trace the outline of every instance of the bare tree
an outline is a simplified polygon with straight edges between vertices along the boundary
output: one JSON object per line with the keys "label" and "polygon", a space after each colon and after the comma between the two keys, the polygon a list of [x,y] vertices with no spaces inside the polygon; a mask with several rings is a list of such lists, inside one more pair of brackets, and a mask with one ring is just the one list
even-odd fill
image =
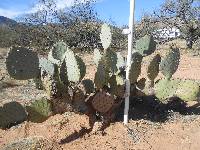
{"label": "bare tree", "polygon": [[199,38],[200,34],[200,15],[199,17],[200,11],[200,7],[198,1],[200,0],[166,0],[164,4],[162,4],[160,9],[154,12],[154,15],[164,24],[168,27],[176,27],[181,30],[182,35],[187,42],[187,44],[188,48],[192,48],[193,43]]}
{"label": "bare tree", "polygon": [[153,35],[155,30],[159,29],[158,28],[157,24],[158,22],[156,18],[152,15],[148,13],[144,13],[142,17],[141,21],[136,24],[135,29],[136,30],[135,35],[136,39],[138,39],[146,35]]}
{"label": "bare tree", "polygon": [[39,0],[35,7],[34,5],[35,12],[27,15],[21,19],[27,27],[26,29],[20,31],[21,33],[21,41],[27,40],[30,42],[25,44],[37,48],[39,48],[43,50],[48,49],[54,43],[60,40],[64,41],[71,47],[77,47],[82,50],[89,49],[96,47],[98,43],[99,39],[98,35],[99,33],[98,28],[99,30],[97,15],[94,9],[93,5],[93,1],[84,0],[84,1],[76,0],[73,6],[62,9],[58,9],[58,7],[55,0]]}

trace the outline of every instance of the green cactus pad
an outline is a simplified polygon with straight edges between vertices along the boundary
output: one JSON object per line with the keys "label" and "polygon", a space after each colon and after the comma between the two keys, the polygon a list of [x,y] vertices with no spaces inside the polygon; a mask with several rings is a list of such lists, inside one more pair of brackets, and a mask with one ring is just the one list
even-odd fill
{"label": "green cactus pad", "polygon": [[48,59],[50,62],[59,66],[61,65],[61,61],[54,58],[53,58],[52,54],[53,56],[52,51],[52,49],[48,54]]}
{"label": "green cactus pad", "polygon": [[118,70],[121,70],[119,69],[125,66],[125,62],[124,58],[120,53],[120,52],[115,53],[117,54],[117,64],[116,65]]}
{"label": "green cactus pad", "polygon": [[102,89],[103,87],[108,85],[109,79],[110,78],[109,73],[110,72],[108,67],[107,67],[104,59],[102,58],[99,62],[97,69],[97,72],[95,73],[95,77],[94,81],[95,85],[97,88],[98,89]]}
{"label": "green cactus pad", "polygon": [[111,50],[107,50],[103,57],[105,57],[105,61],[106,61],[105,65],[109,68],[110,72],[110,73],[114,74],[118,71],[117,66],[117,60],[118,60],[116,52],[115,52]]}
{"label": "green cactus pad", "polygon": [[136,41],[136,48],[137,52],[138,52],[142,55],[144,56],[152,54],[155,50],[156,48],[156,43],[153,38],[153,36],[145,35],[145,36]]}
{"label": "green cactus pad", "polygon": [[68,80],[71,82],[77,83],[78,82],[85,76],[86,71],[86,67],[83,61],[80,57],[76,56],[75,55],[69,48],[65,53],[65,59],[67,72]]}
{"label": "green cactus pad", "polygon": [[93,59],[96,66],[98,66],[98,64],[99,60],[103,57],[102,56],[99,50],[98,49],[94,49],[94,54]]}
{"label": "green cactus pad", "polygon": [[200,92],[199,84],[195,82],[190,80],[186,80],[174,79],[173,80],[163,79],[164,80],[160,80],[156,85],[155,83],[156,98],[157,96],[160,100],[164,100],[168,98],[174,97],[178,97],[183,100],[186,101],[194,101],[198,99]]}
{"label": "green cactus pad", "polygon": [[10,76],[15,79],[19,80],[23,80],[32,79],[38,76],[39,72],[39,59],[37,53],[32,51],[25,48],[19,47],[14,47],[12,48],[11,48],[6,59],[6,64],[7,70]]}
{"label": "green cactus pad", "polygon": [[53,64],[48,60],[45,58],[40,58],[39,61],[39,66],[41,69],[42,70],[46,71],[49,75],[53,76],[55,73],[55,69],[54,64]]}
{"label": "green cactus pad", "polygon": [[78,56],[75,56],[77,62],[79,67],[80,73],[80,79],[78,80],[82,80],[84,77],[86,73],[86,66],[82,59]]}
{"label": "green cactus pad", "polygon": [[193,101],[197,100],[200,93],[200,91],[199,84],[193,81],[187,80],[182,80],[179,84],[177,89],[175,93],[176,96],[185,101]]}
{"label": "green cactus pad", "polygon": [[160,66],[161,71],[166,78],[169,79],[171,78],[174,73],[175,73],[178,68],[179,63],[180,59],[180,53],[178,48],[171,48],[171,50],[167,56],[161,61]]}
{"label": "green cactus pad", "polygon": [[110,46],[112,38],[111,30],[109,26],[108,25],[104,23],[101,28],[101,30],[100,37],[103,48],[106,49]]}
{"label": "green cactus pad", "polygon": [[50,61],[55,64],[60,65],[63,59],[64,59],[64,55],[68,48],[66,44],[67,43],[65,43],[61,41],[59,42],[58,42],[55,44],[54,45],[51,51],[50,50],[48,58],[49,60]]}
{"label": "green cactus pad", "polygon": [[3,129],[10,127],[12,125],[14,125],[22,122],[26,120],[27,116],[26,112],[23,106],[20,104],[16,102],[12,102],[8,103],[3,105],[5,106],[1,107],[0,108],[0,128],[4,128]]}
{"label": "green cactus pad", "polygon": [[87,93],[89,94],[95,91],[94,85],[93,81],[89,79],[86,79],[82,81],[82,85],[83,85],[86,92]]}
{"label": "green cactus pad", "polygon": [[26,109],[28,113],[28,119],[29,121],[39,123],[44,121],[51,115],[52,111],[51,103],[46,99],[39,99],[41,100],[37,100],[33,102],[32,102],[30,106],[26,106]]}
{"label": "green cactus pad", "polygon": [[159,72],[159,64],[161,60],[161,58],[159,54],[155,55],[157,56],[154,56],[152,60],[151,60],[147,69],[147,75],[148,77],[151,81],[155,80],[155,79],[157,76]]}
{"label": "green cactus pad", "polygon": [[64,59],[59,70],[60,79],[63,83],[63,84],[68,86],[69,84],[67,72],[67,69],[65,60]]}
{"label": "green cactus pad", "polygon": [[55,97],[58,93],[58,88],[57,81],[54,79],[55,78],[49,75],[44,74],[46,75],[41,75],[41,80],[43,84],[43,87],[46,92],[48,98],[50,98]]}
{"label": "green cactus pad", "polygon": [[175,93],[178,88],[179,83],[180,85],[180,80],[173,80],[163,79],[161,80],[155,84],[155,95],[158,99],[162,101],[175,96]]}
{"label": "green cactus pad", "polygon": [[123,77],[118,75],[116,75],[118,76],[114,75],[110,78],[109,82],[111,91],[111,94],[121,98],[123,98],[125,93],[125,82]]}
{"label": "green cactus pad", "polygon": [[137,78],[138,78],[141,72],[141,69],[142,57],[143,59],[142,55],[137,52],[133,54],[132,57],[132,62],[129,74],[130,83],[133,84],[136,82],[137,82]]}

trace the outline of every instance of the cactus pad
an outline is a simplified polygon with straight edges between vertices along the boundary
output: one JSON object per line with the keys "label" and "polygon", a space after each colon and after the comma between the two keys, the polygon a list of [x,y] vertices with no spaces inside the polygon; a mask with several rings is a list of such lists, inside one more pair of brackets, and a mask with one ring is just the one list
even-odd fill
{"label": "cactus pad", "polygon": [[23,80],[32,79],[38,76],[39,72],[39,59],[37,53],[34,52],[25,48],[19,47],[15,47],[11,48],[6,59],[6,64],[7,70],[10,76],[14,78],[15,79],[19,80]]}
{"label": "cactus pad", "polygon": [[55,69],[54,64],[53,64],[45,58],[40,58],[39,61],[39,66],[41,69],[42,70],[46,71],[49,75],[53,76],[55,72]]}
{"label": "cactus pad", "polygon": [[124,57],[120,54],[120,52],[115,53],[117,54],[117,64],[116,65],[118,70],[119,70],[124,67],[125,67],[126,64],[125,63]]}
{"label": "cactus pad", "polygon": [[92,101],[92,105],[95,110],[101,113],[105,113],[107,112],[113,107],[114,103],[114,97],[103,91],[102,92],[98,92],[94,97]]}
{"label": "cactus pad", "polygon": [[83,61],[80,57],[76,56],[75,55],[69,48],[65,53],[65,59],[67,72],[68,80],[75,83],[79,82],[85,75],[86,71],[86,67]]}
{"label": "cactus pad", "polygon": [[116,52],[115,52],[111,50],[107,50],[104,56],[102,57],[105,57],[105,62],[106,60],[105,64],[109,69],[110,73],[114,74],[118,71],[117,68],[117,60],[118,60]]}
{"label": "cactus pad", "polygon": [[163,79],[161,80],[155,84],[155,95],[158,99],[162,101],[175,96],[175,93],[177,89],[180,82],[179,80],[173,80]]}
{"label": "cactus pad", "polygon": [[12,125],[16,125],[14,124],[20,123],[26,120],[27,116],[27,115],[23,106],[20,104],[16,102],[11,102],[9,103],[3,105],[5,106],[1,107],[0,108],[0,128],[3,128],[4,129],[11,126]]}
{"label": "cactus pad", "polygon": [[63,84],[68,86],[69,82],[68,80],[67,69],[65,60],[63,60],[63,61],[60,68],[59,69],[59,73],[60,79],[63,83]]}
{"label": "cactus pad", "polygon": [[193,81],[189,80],[184,80],[180,82],[177,89],[175,93],[176,96],[185,101],[193,101],[197,100],[200,93],[200,89],[199,84]]}
{"label": "cactus pad", "polygon": [[180,53],[178,48],[171,48],[171,50],[167,56],[161,61],[160,66],[161,71],[166,78],[169,79],[171,78],[174,73],[175,73],[178,68],[179,63],[180,59]]}
{"label": "cactus pad", "polygon": [[153,38],[153,36],[145,35],[145,36],[136,41],[136,48],[137,52],[138,52],[142,55],[144,56],[152,54],[155,50],[156,48],[156,43]]}
{"label": "cactus pad", "polygon": [[123,77],[118,75],[116,75],[118,76],[114,75],[110,78],[109,82],[110,84],[111,94],[121,98],[123,98],[125,93],[125,82]]}
{"label": "cactus pad", "polygon": [[129,74],[130,83],[133,84],[136,82],[137,82],[137,78],[138,78],[141,72],[141,69],[142,57],[143,59],[142,55],[137,52],[133,54],[132,57],[132,62]]}
{"label": "cactus pad", "polygon": [[67,47],[66,43],[65,43],[61,41],[59,42],[58,42],[55,44],[54,45],[52,49],[49,54],[49,60],[52,61],[53,64],[55,62],[56,65],[58,61],[59,63],[60,64],[64,58],[64,55],[68,48]]}
{"label": "cactus pad", "polygon": [[83,85],[85,91],[87,91],[85,92],[89,94],[90,93],[94,92],[95,88],[94,90],[94,84],[92,80],[86,79],[82,81],[82,85]]}
{"label": "cactus pad", "polygon": [[98,64],[99,60],[103,57],[102,56],[99,50],[98,49],[94,49],[94,54],[93,59],[96,66],[98,66]]}
{"label": "cactus pad", "polygon": [[34,122],[38,123],[41,122],[45,121],[51,114],[52,112],[51,103],[46,99],[40,99],[42,100],[37,100],[33,102],[32,102],[30,106],[26,106],[26,109],[28,113],[28,120]]}
{"label": "cactus pad", "polygon": [[41,78],[42,84],[43,82],[43,87],[46,92],[48,98],[50,98],[55,97],[58,93],[58,88],[56,80],[51,76],[49,75],[44,74],[44,76],[42,72]]}
{"label": "cactus pad", "polygon": [[105,60],[102,58],[99,62],[97,69],[97,72],[95,73],[95,77],[94,81],[95,85],[97,88],[98,89],[102,89],[103,87],[108,85],[109,79],[110,78],[109,73],[109,69],[106,65]]}
{"label": "cactus pad", "polygon": [[155,80],[155,79],[157,76],[159,72],[159,64],[161,60],[161,58],[159,54],[155,55],[157,56],[154,56],[152,60],[151,60],[147,69],[147,75],[148,77],[151,81]]}
{"label": "cactus pad", "polygon": [[82,59],[78,56],[75,56],[77,62],[79,67],[80,73],[80,79],[79,80],[83,79],[86,73],[86,68],[85,64]]}
{"label": "cactus pad", "polygon": [[100,37],[103,48],[106,49],[110,46],[112,38],[111,30],[109,26],[108,25],[104,23],[101,28],[101,30]]}
{"label": "cactus pad", "polygon": [[164,100],[171,97],[178,97],[183,100],[186,101],[192,101],[197,100],[200,93],[200,89],[198,83],[194,82],[195,81],[185,80],[175,79],[171,80],[163,79],[164,80],[160,80],[155,86],[156,96],[157,97],[161,100]]}
{"label": "cactus pad", "polygon": [[53,54],[52,53],[52,49],[48,54],[48,59],[50,62],[59,66],[61,65],[61,61],[56,59],[52,56]]}

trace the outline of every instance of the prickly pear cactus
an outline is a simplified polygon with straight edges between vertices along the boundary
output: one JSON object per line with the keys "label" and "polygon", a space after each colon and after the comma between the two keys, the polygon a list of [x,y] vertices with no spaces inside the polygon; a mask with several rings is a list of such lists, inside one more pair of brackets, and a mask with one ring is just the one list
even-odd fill
{"label": "prickly pear cactus", "polygon": [[88,94],[93,93],[95,90],[93,81],[89,79],[84,79],[86,80],[82,80],[81,84],[83,85],[84,91]]}
{"label": "prickly pear cactus", "polygon": [[96,93],[96,94],[93,99],[92,101],[92,105],[95,110],[101,113],[105,113],[107,112],[113,107],[114,103],[114,97],[110,95],[104,91],[100,92]]}
{"label": "prickly pear cactus", "polygon": [[3,128],[4,129],[16,124],[18,124],[26,120],[27,119],[27,115],[25,110],[23,106],[20,104],[16,102],[11,102],[9,103],[3,105],[5,106],[1,107],[0,108],[0,128]]}
{"label": "prickly pear cactus", "polygon": [[114,74],[118,71],[117,66],[117,60],[118,60],[116,52],[115,52],[111,50],[107,50],[103,57],[105,57],[106,64],[108,67],[110,71],[110,73]]}
{"label": "prickly pear cactus", "polygon": [[109,68],[105,62],[107,62],[102,58],[99,62],[97,69],[97,73],[96,71],[95,76],[94,82],[97,89],[101,89],[106,86],[108,86],[109,78],[110,78],[109,71],[110,73]]}
{"label": "prickly pear cactus", "polygon": [[43,87],[46,92],[47,96],[49,99],[57,96],[55,95],[58,95],[58,91],[59,91],[58,87],[57,82],[54,77],[47,74],[46,75],[44,71],[44,75],[42,72],[41,78],[41,82],[42,80]]}
{"label": "prickly pear cactus", "polygon": [[155,85],[155,94],[160,100],[164,100],[173,97],[178,97],[183,100],[186,101],[193,101],[198,99],[200,92],[199,84],[193,81],[187,80],[174,79],[172,80],[162,79],[156,84]]}
{"label": "prickly pear cactus", "polygon": [[39,66],[41,70],[42,71],[46,71],[46,73],[52,76],[55,74],[55,68],[54,64],[53,64],[48,60],[45,58],[40,58],[39,61]]}
{"label": "prickly pear cactus", "polygon": [[77,62],[79,67],[80,73],[80,77],[79,81],[84,78],[84,77],[86,73],[86,68],[85,64],[82,59],[78,56],[75,56]]}
{"label": "prickly pear cactus", "polygon": [[136,82],[137,82],[137,78],[138,78],[141,72],[141,69],[142,57],[143,59],[142,55],[137,52],[133,54],[132,57],[132,62],[129,74],[130,83],[133,84]]}
{"label": "prickly pear cactus", "polygon": [[144,56],[152,54],[155,50],[156,48],[156,43],[153,38],[153,36],[149,35],[145,35],[145,36],[136,41],[136,48],[137,52],[138,52],[142,55]]}
{"label": "prickly pear cactus", "polygon": [[63,59],[64,59],[64,55],[68,48],[66,44],[67,43],[65,43],[61,41],[59,42],[58,42],[55,44],[54,45],[51,51],[50,51],[48,56],[48,60],[55,64],[60,65]]}
{"label": "prickly pear cactus", "polygon": [[178,68],[179,63],[180,59],[180,53],[178,48],[172,48],[171,46],[171,50],[167,56],[161,61],[160,66],[161,71],[166,78],[169,79],[171,78],[174,73],[175,73]]}
{"label": "prickly pear cactus", "polygon": [[157,54],[157,56],[156,54],[150,62],[147,69],[147,74],[148,78],[152,81],[154,81],[157,76],[159,72],[159,64],[161,60],[161,58],[159,54]]}
{"label": "prickly pear cactus", "polygon": [[39,73],[39,59],[37,53],[36,53],[31,50],[21,47],[14,47],[12,48],[11,48],[6,59],[6,64],[7,70],[10,76],[15,79],[19,80],[23,80],[32,79],[37,77]]}
{"label": "prickly pear cactus", "polygon": [[98,49],[94,49],[94,54],[93,59],[96,66],[98,66],[98,63],[101,58],[102,58],[102,55]]}
{"label": "prickly pear cactus", "polygon": [[80,57],[76,56],[75,55],[69,48],[65,53],[64,57],[66,65],[67,75],[69,81],[72,82],[76,83],[80,81],[85,75],[86,71],[86,67],[84,63]]}
{"label": "prickly pear cactus", "polygon": [[175,96],[175,93],[178,88],[178,86],[180,83],[180,81],[179,80],[175,80],[161,79],[162,80],[158,80],[160,81],[156,83],[154,89],[155,87],[155,95],[158,99],[162,101]]}
{"label": "prickly pear cactus", "polygon": [[26,106],[26,109],[28,113],[28,120],[34,122],[39,123],[45,121],[52,113],[51,103],[46,99],[39,99],[41,100],[37,100],[33,102],[32,102],[30,106]]}
{"label": "prickly pear cactus", "polygon": [[64,85],[68,86],[69,84],[69,82],[67,72],[67,66],[65,60],[63,60],[63,61],[60,68],[59,69],[59,73],[60,79]]}
{"label": "prickly pear cactus", "polygon": [[104,23],[101,28],[100,38],[101,40],[102,45],[105,51],[109,46],[110,46],[112,38],[111,30],[109,26],[108,25]]}
{"label": "prickly pear cactus", "polygon": [[189,80],[181,80],[175,93],[176,96],[185,101],[193,101],[198,100],[198,98],[200,95],[199,96],[200,92],[200,89],[199,84],[193,81]]}
{"label": "prickly pear cactus", "polygon": [[115,53],[117,54],[117,64],[116,65],[118,70],[120,70],[120,69],[125,67],[126,64],[124,58],[120,53],[120,52]]}
{"label": "prickly pear cactus", "polygon": [[123,98],[125,93],[125,82],[123,77],[118,75],[114,75],[110,78],[109,82],[111,91],[111,94],[121,98]]}

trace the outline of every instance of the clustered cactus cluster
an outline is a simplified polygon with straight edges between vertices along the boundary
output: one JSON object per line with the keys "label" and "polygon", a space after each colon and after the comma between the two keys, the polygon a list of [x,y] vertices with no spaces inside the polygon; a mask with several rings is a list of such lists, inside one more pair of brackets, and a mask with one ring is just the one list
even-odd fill
{"label": "clustered cactus cluster", "polygon": [[[7,70],[11,77],[20,80],[34,79],[38,88],[43,88],[46,92],[49,99],[53,101],[56,97],[72,97],[77,90],[80,84],[84,86],[84,94],[88,96],[84,99],[84,103],[89,104],[93,111],[101,114],[102,115],[111,115],[121,103],[125,95],[125,85],[126,61],[124,57],[118,52],[113,51],[110,47],[112,40],[111,28],[107,24],[103,24],[101,30],[100,38],[104,51],[97,49],[94,50],[94,62],[97,68],[95,75],[94,81],[87,79],[83,79],[86,73],[86,66],[82,59],[73,52],[65,43],[61,41],[55,44],[48,54],[48,58],[42,57],[43,58],[38,57],[37,53],[32,50],[20,47],[13,47],[8,54],[6,61]],[[131,65],[129,74],[129,78],[131,85],[131,94],[135,96],[139,96],[138,93],[145,95],[154,95],[161,100],[176,96],[186,101],[191,100],[197,100],[199,92],[199,86],[196,82],[188,80],[172,79],[172,76],[176,71],[179,65],[180,55],[179,49],[175,47],[171,47],[167,56],[163,58],[158,54],[153,56],[149,62],[147,68],[147,78],[144,80],[140,79],[138,82],[138,78],[140,75],[143,58],[153,53],[156,49],[156,43],[152,36],[147,35],[136,41],[136,51],[132,55]],[[40,110],[44,108],[50,109],[50,104],[49,106],[46,101],[44,105],[33,104],[27,108],[31,111],[42,112],[46,115],[49,113]],[[166,78],[155,81],[155,80],[160,70],[165,77]]]}

